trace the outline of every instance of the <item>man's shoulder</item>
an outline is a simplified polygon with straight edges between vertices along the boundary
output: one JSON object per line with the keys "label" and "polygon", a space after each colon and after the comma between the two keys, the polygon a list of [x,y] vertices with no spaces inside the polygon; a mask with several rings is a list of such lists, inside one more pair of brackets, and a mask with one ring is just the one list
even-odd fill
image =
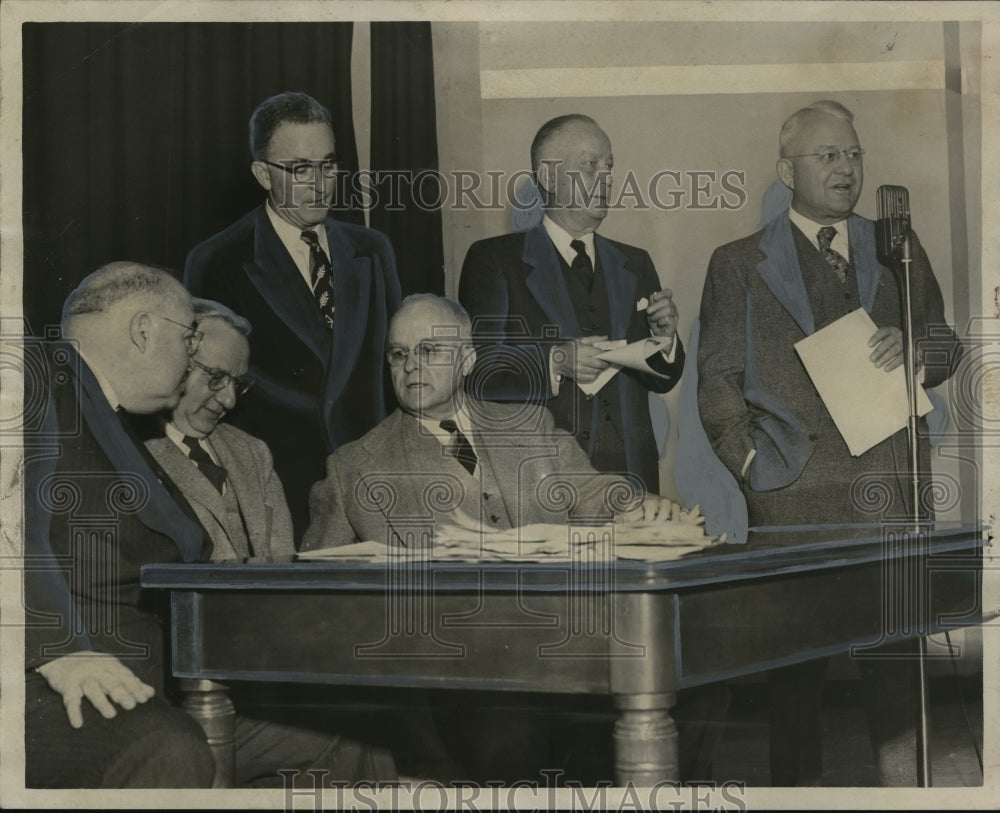
{"label": "man's shoulder", "polygon": [[484,238],[474,242],[468,249],[467,256],[475,254],[508,255],[514,255],[519,256],[523,249],[527,232],[511,232],[505,234]]}
{"label": "man's shoulder", "polygon": [[245,261],[253,258],[256,228],[261,207],[258,207],[245,214],[225,228],[195,246],[188,253],[185,266],[185,282],[192,273],[203,272],[216,265],[226,266]]}
{"label": "man's shoulder", "polygon": [[473,422],[480,434],[500,436],[515,443],[519,438],[530,442],[536,442],[538,436],[551,433],[554,427],[554,421],[548,409],[544,405],[521,402],[504,402],[470,399],[469,410]]}
{"label": "man's shoulder", "polygon": [[338,234],[355,248],[359,254],[383,253],[392,251],[391,242],[386,234],[376,229],[361,225],[328,217],[325,222],[327,229],[332,230]]}
{"label": "man's shoulder", "polygon": [[359,438],[339,447],[332,453],[331,458],[337,463],[348,468],[356,468],[360,462],[373,458],[381,458],[398,450],[401,433],[404,429],[407,415],[398,409]]}
{"label": "man's shoulder", "polygon": [[253,454],[269,453],[267,445],[264,441],[229,423],[218,423],[211,436],[213,440],[217,439],[234,450],[247,450]]}
{"label": "man's shoulder", "polygon": [[720,257],[737,258],[747,256],[754,256],[759,255],[760,245],[764,235],[765,229],[761,229],[753,233],[721,245],[714,251],[715,255]]}

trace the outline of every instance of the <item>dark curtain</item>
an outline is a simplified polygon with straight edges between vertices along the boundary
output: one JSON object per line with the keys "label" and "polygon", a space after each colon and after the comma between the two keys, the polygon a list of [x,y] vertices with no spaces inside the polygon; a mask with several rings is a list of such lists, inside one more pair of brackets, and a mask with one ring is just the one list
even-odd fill
{"label": "dark curtain", "polygon": [[[63,299],[88,272],[111,260],[130,259],[166,266],[180,272],[189,249],[261,202],[264,195],[251,176],[247,124],[254,107],[267,96],[286,90],[304,90],[327,106],[334,117],[338,153],[350,168],[357,165],[350,82],[352,23],[264,24],[182,24],[32,23],[23,25],[24,309],[31,331],[40,335],[46,325],[58,323]],[[354,213],[340,213],[347,219],[358,221]]]}
{"label": "dark curtain", "polygon": [[447,184],[439,183],[431,29],[430,22],[371,23],[371,90],[372,94],[371,133],[371,169],[382,181],[376,185],[377,199],[370,213],[370,225],[388,235],[395,249],[403,294],[418,292],[444,293],[441,199],[447,192]]}

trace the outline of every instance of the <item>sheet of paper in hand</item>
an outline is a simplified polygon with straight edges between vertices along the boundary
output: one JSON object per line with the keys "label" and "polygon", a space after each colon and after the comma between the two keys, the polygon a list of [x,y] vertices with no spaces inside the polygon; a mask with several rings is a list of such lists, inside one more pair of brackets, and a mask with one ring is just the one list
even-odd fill
{"label": "sheet of paper in hand", "polygon": [[[859,308],[796,343],[795,348],[852,455],[858,456],[906,426],[909,413],[904,369],[901,365],[889,373],[883,367],[876,367],[869,357],[872,351],[867,342],[878,329],[866,312]],[[918,413],[923,416],[933,407],[922,387],[917,385]]]}
{"label": "sheet of paper in hand", "polygon": [[578,386],[586,395],[595,395],[622,367],[626,367],[657,375],[662,375],[650,367],[646,360],[651,356],[669,346],[671,339],[660,337],[650,337],[630,344],[623,340],[611,340],[594,343],[596,348],[603,350],[597,357],[608,362],[609,366],[592,382],[585,384],[578,382]]}

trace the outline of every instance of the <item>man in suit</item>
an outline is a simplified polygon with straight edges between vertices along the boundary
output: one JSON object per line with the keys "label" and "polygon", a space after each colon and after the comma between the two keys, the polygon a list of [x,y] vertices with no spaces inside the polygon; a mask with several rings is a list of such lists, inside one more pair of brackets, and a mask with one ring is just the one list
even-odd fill
{"label": "man in suit", "polygon": [[[541,126],[531,145],[531,164],[546,212],[542,223],[530,231],[481,240],[470,247],[463,264],[458,298],[473,318],[480,359],[468,385],[476,398],[542,402],[553,412],[556,426],[572,433],[596,469],[603,471],[635,474],[652,493],[659,489],[658,453],[649,412],[648,393],[666,393],[680,380],[685,354],[676,330],[677,312],[669,290],[662,290],[652,262],[645,251],[595,234],[606,216],[613,160],[609,138],[590,117],[574,114],[556,118]],[[655,374],[623,369],[593,397],[585,397],[577,385],[591,383],[607,366],[595,344],[605,339],[636,341],[652,335],[669,339],[669,345],[646,360]]]}
{"label": "man in suit", "polygon": [[[470,317],[457,302],[428,294],[408,296],[390,324],[387,358],[399,409],[359,440],[344,446],[328,458],[326,479],[314,485],[310,499],[312,520],[303,543],[305,550],[368,540],[412,547],[426,543],[439,525],[464,524],[466,528],[505,529],[533,523],[566,523],[574,502],[573,518],[607,520],[616,514],[628,519],[699,523],[701,516],[654,494],[646,497],[638,480],[596,472],[571,435],[555,427],[549,411],[537,405],[492,403],[467,397],[465,382],[476,361]],[[548,719],[555,708],[575,708],[570,701],[545,698],[534,717],[514,712],[495,716],[487,710],[471,709],[463,714],[460,753],[478,779],[522,780],[548,762]],[[685,692],[677,715],[681,723],[681,763],[683,778],[704,777],[729,704],[727,692]]]}
{"label": "man in suit", "polygon": [[[914,509],[908,496],[908,450],[905,430],[892,436],[858,457],[852,456],[794,349],[794,343],[861,306],[878,326],[868,342],[871,363],[889,372],[903,363],[903,344],[899,286],[895,277],[876,258],[875,224],[853,213],[863,183],[863,154],[850,111],[834,101],[820,101],[793,114],[781,128],[778,176],[792,191],[791,206],[754,235],[718,248],[711,259],[702,299],[698,399],[701,420],[715,452],[740,483],[746,499],[750,526],[869,522],[905,517]],[[808,784],[821,779],[821,698],[825,660],[772,671],[771,774],[773,784]],[[911,662],[862,660],[858,662],[866,688],[869,727],[883,784],[915,784]],[[945,322],[942,297],[925,252],[913,234],[913,322],[922,385],[936,386],[950,375],[962,351],[957,338]],[[930,471],[929,449],[925,441],[920,446],[920,472]],[[865,488],[874,485],[883,497],[876,506],[866,497]],[[936,329],[933,347],[926,340],[932,325]],[[926,423],[921,419],[921,436],[927,438]]]}
{"label": "man in suit", "polygon": [[331,118],[327,109],[303,93],[282,93],[262,101],[250,120],[251,171],[268,196],[266,202],[189,252],[183,281],[194,295],[222,302],[252,322],[250,377],[256,385],[229,420],[263,442],[271,449],[299,540],[306,526],[309,487],[322,477],[325,457],[343,444],[361,436],[384,417],[390,400],[381,365],[388,320],[399,304],[400,290],[391,245],[381,232],[334,220],[329,214],[339,169]]}
{"label": "man in suit", "polygon": [[[46,381],[26,391],[26,402],[44,406],[41,419],[25,433],[26,786],[33,787],[212,787],[215,763],[200,726],[168,700],[167,628],[169,596],[140,588],[140,568],[150,562],[206,561],[214,550],[189,502],[144,447],[126,413],[145,415],[180,406],[185,373],[207,334],[196,325],[190,296],[168,272],[131,263],[113,263],[93,273],[66,299],[63,315],[64,341],[30,349],[35,369],[47,369]],[[236,769],[241,782],[262,781],[281,786],[278,769],[326,770],[328,779],[347,780],[396,777],[391,756],[339,737],[236,716]],[[204,357],[223,364],[214,324],[207,328],[213,337]],[[207,418],[190,410],[191,421],[206,429]]]}
{"label": "man in suit", "polygon": [[141,564],[166,561],[197,561],[208,548],[201,528],[175,501],[131,437],[119,412],[149,413],[176,405],[190,353],[195,352],[201,334],[194,327],[191,299],[179,283],[165,272],[129,263],[114,263],[90,274],[68,298],[63,311],[63,341],[30,348],[34,363],[48,375],[27,379],[26,402],[44,405],[44,419],[25,433],[26,783],[28,787],[209,787],[214,773],[213,757],[196,722],[165,700],[165,641],[161,618],[166,611],[165,597],[150,595],[139,586]]}
{"label": "man in suit", "polygon": [[[472,321],[457,302],[425,293],[408,297],[391,322],[387,355],[393,386],[400,408],[359,440],[343,447],[328,458],[326,479],[315,484],[310,497],[311,521],[302,546],[307,549],[367,540],[413,546],[393,520],[424,516],[430,529],[439,522],[449,524],[470,519],[489,529],[506,529],[534,523],[566,523],[569,502],[575,502],[575,515],[609,519],[614,514],[636,509],[644,493],[641,483],[596,472],[571,435],[555,427],[550,413],[538,405],[493,403],[469,398],[463,387],[476,362],[476,351],[469,342]],[[649,498],[648,513],[658,514],[660,502],[670,512],[670,501]],[[575,501],[558,498],[558,489],[564,484],[575,492]],[[680,506],[673,506],[679,520]]]}
{"label": "man in suit", "polygon": [[185,496],[213,542],[212,561],[246,561],[290,558],[294,553],[292,524],[281,483],[273,468],[272,457],[265,443],[235,427],[220,421],[249,389],[252,382],[248,379],[250,322],[219,303],[198,299],[193,304],[198,327],[204,337],[188,371],[181,397],[165,425],[163,436],[146,440],[146,446]]}

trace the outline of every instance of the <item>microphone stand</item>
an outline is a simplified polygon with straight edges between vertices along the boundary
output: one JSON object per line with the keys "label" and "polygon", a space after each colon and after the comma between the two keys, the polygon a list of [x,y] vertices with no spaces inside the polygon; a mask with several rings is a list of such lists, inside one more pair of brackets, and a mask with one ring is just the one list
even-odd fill
{"label": "microphone stand", "polygon": [[[910,267],[912,259],[909,231],[907,227],[900,247],[899,268],[902,285],[902,293],[904,362],[908,402],[908,447],[910,454],[910,482],[914,541],[920,540],[919,459],[917,431],[918,411],[915,348],[913,338],[913,328]],[[917,781],[919,787],[931,787],[931,776],[929,733],[929,720],[930,714],[928,694],[929,687],[926,672],[927,639],[923,636],[918,636],[918,670],[920,709],[917,733]],[[917,603],[922,603],[923,595],[917,595]]]}

